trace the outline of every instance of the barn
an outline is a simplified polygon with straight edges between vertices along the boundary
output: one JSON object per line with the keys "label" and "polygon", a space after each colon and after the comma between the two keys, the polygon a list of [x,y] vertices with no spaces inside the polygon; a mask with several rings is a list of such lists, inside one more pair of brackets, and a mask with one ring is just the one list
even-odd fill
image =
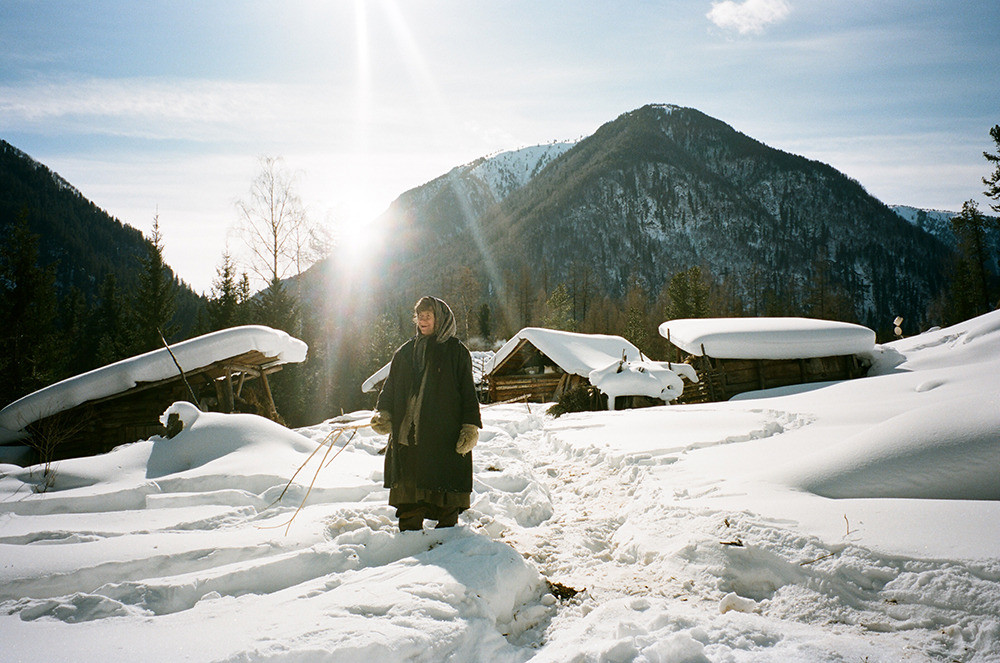
{"label": "barn", "polygon": [[718,318],[670,320],[660,324],[659,331],[682,355],[684,361],[694,367],[701,379],[686,389],[677,402],[684,403],[723,401],[745,392],[804,384],[860,378],[867,373],[876,338],[875,331],[860,325],[836,321],[791,317],[758,317],[754,318]]}
{"label": "barn", "polygon": [[121,444],[147,438],[165,431],[158,417],[175,401],[192,401],[203,410],[253,412],[279,421],[267,376],[281,369],[284,364],[304,361],[307,350],[306,344],[281,331],[262,326],[251,325],[221,330],[114,363],[59,382],[27,395],[0,410],[0,440],[12,440],[22,447],[26,445],[34,452],[28,462],[43,462],[106,452]]}

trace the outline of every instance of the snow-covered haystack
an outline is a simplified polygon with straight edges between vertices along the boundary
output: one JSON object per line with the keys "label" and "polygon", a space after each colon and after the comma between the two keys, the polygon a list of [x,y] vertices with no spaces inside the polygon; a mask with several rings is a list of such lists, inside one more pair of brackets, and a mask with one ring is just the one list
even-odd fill
{"label": "snow-covered haystack", "polygon": [[684,386],[682,376],[693,382],[698,382],[698,377],[690,365],[646,360],[630,361],[619,360],[603,368],[591,371],[588,377],[591,384],[608,397],[608,409],[613,410],[616,396],[643,396],[661,400],[665,403],[672,401],[682,395]]}

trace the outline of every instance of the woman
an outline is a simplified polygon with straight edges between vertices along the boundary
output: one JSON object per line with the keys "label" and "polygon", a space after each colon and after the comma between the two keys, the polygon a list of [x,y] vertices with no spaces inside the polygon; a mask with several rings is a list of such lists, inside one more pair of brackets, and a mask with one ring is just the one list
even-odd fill
{"label": "woman", "polygon": [[414,308],[417,334],[395,352],[371,424],[378,434],[390,434],[385,461],[384,486],[390,489],[389,504],[395,507],[400,530],[422,530],[424,518],[437,521],[437,528],[455,526],[460,513],[469,508],[472,485],[472,450],[478,440],[478,431],[482,424],[473,380],[470,352],[455,336],[456,326],[454,315],[445,302],[433,297],[422,297]]}

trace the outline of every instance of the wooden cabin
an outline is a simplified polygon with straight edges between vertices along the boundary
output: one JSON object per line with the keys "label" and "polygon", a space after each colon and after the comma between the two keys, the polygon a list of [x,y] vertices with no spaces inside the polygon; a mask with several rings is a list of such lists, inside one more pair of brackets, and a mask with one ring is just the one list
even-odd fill
{"label": "wooden cabin", "polygon": [[557,401],[563,393],[580,386],[590,385],[589,376],[591,371],[608,365],[623,358],[630,361],[638,360],[641,356],[638,348],[621,336],[582,334],[539,328],[524,328],[498,351],[486,368],[487,401],[495,403],[522,400],[537,402]]}
{"label": "wooden cabin", "polygon": [[163,412],[175,401],[191,401],[204,411],[254,413],[280,422],[267,376],[282,369],[283,364],[305,359],[305,344],[279,331],[256,325],[216,332],[147,354],[124,360],[66,380],[29,395],[0,411],[0,425],[9,431],[18,430],[28,437],[20,442],[34,450],[32,462],[44,462],[107,452],[119,445],[167,433],[159,419]]}
{"label": "wooden cabin", "polygon": [[740,393],[804,384],[853,379],[865,376],[870,365],[870,354],[874,347],[875,332],[867,328],[849,323],[799,318],[716,318],[666,321],[660,327],[660,333],[678,350],[684,361],[694,367],[699,377],[699,383],[687,383],[677,403],[692,403],[725,401]]}
{"label": "wooden cabin", "polygon": [[686,357],[685,362],[694,367],[700,379],[698,383],[685,382],[684,390],[676,403],[697,403],[726,401],[739,393],[809,383],[846,380],[862,377],[867,373],[868,365],[856,355],[843,355],[779,360],[718,358],[703,355]]}

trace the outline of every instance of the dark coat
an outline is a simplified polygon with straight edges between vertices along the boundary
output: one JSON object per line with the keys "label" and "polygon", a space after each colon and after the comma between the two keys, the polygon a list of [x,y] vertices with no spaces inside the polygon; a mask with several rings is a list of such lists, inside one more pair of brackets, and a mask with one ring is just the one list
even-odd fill
{"label": "dark coat", "polygon": [[404,433],[400,428],[409,397],[419,389],[419,379],[414,364],[415,338],[402,345],[393,356],[388,376],[383,385],[376,408],[391,413],[392,427],[386,452],[384,478],[385,487],[392,488],[402,481],[414,482],[418,488],[451,492],[472,492],[472,454],[459,455],[455,449],[462,423],[482,427],[479,405],[472,376],[472,365],[469,350],[457,339],[453,337],[442,343],[431,340],[427,347],[425,361],[427,377],[420,413],[419,433],[415,444],[405,445],[398,443]]}

